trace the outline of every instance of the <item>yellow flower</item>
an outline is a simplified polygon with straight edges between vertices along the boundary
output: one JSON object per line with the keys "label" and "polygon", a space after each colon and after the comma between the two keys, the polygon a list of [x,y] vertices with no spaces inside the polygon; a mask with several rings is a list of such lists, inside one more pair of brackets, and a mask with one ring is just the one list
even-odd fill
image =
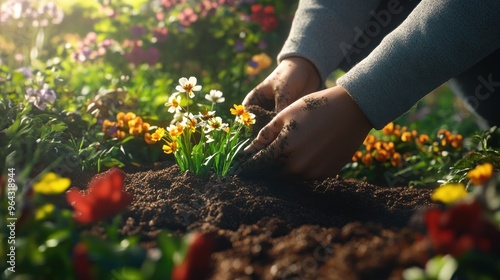
{"label": "yellow flower", "polygon": [[159,128],[152,134],[151,135],[151,140],[155,142],[159,141],[164,136],[166,131],[165,130],[164,128]]}
{"label": "yellow flower", "polygon": [[35,218],[36,220],[40,220],[44,219],[54,211],[55,207],[54,205],[49,203],[50,204],[45,204],[36,210]]}
{"label": "yellow flower", "polygon": [[131,120],[136,118],[136,114],[132,112],[127,112],[123,117],[121,120],[123,120],[124,123],[128,123]]}
{"label": "yellow flower", "polygon": [[248,127],[252,124],[255,124],[255,116],[253,113],[245,112],[237,118],[237,120]]}
{"label": "yellow flower", "polygon": [[177,145],[176,141],[171,141],[173,142],[168,142],[167,145],[163,145],[163,147],[162,148],[165,153],[168,154],[174,153],[177,149]]}
{"label": "yellow flower", "polygon": [[34,191],[38,193],[45,194],[59,194],[63,192],[70,186],[71,182],[70,178],[63,178],[52,172],[48,172],[50,173],[46,173],[40,181],[34,184]]}
{"label": "yellow flower", "polygon": [[118,114],[117,112],[116,118],[118,122],[120,122],[118,121],[124,122],[125,118],[125,115],[127,115],[123,112],[119,112]]}
{"label": "yellow flower", "polygon": [[192,131],[190,132],[195,132],[196,128],[196,127],[198,124],[198,122],[195,116],[191,113],[187,114],[189,115],[183,117],[183,126],[188,128]]}
{"label": "yellow flower", "polygon": [[136,117],[128,121],[129,131],[130,134],[136,136],[142,133],[143,129],[143,121],[141,117],[140,116],[136,116]]}
{"label": "yellow flower", "polygon": [[490,163],[485,163],[480,165],[479,165],[475,168],[474,169],[469,171],[467,175],[467,176],[473,185],[480,185],[489,180],[491,177],[493,173],[494,169],[493,165]]}
{"label": "yellow flower", "polygon": [[435,201],[440,201],[446,204],[449,204],[457,201],[466,197],[468,193],[467,192],[463,184],[446,184],[441,186],[435,190],[434,191],[431,196],[431,199]]}
{"label": "yellow flower", "polygon": [[240,105],[234,104],[234,108],[231,108],[230,111],[232,115],[240,116],[244,114],[245,112],[246,114],[246,111],[243,105]]}
{"label": "yellow flower", "polygon": [[174,138],[179,136],[183,133],[184,127],[183,125],[179,123],[180,124],[174,125],[170,125],[167,129],[168,132],[171,137],[175,137]]}

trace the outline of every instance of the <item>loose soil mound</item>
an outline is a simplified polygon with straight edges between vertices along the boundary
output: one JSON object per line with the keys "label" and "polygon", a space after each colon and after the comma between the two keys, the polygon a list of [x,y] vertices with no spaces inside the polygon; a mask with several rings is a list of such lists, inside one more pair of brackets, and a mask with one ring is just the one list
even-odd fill
{"label": "loose soil mound", "polygon": [[134,200],[127,211],[123,213],[124,220],[121,232],[125,235],[139,234],[145,247],[150,248],[156,246],[155,238],[162,229],[181,234],[194,231],[214,234],[218,250],[212,255],[214,279],[400,279],[402,268],[422,264],[423,248],[416,243],[417,233],[407,227],[413,213],[430,205],[429,190],[405,188],[384,188],[353,180],[331,179],[312,181],[288,181],[246,179],[235,176],[220,179],[195,176],[189,172],[181,174],[177,166],[171,163],[163,163],[154,167],[126,170],[126,190],[134,195]]}

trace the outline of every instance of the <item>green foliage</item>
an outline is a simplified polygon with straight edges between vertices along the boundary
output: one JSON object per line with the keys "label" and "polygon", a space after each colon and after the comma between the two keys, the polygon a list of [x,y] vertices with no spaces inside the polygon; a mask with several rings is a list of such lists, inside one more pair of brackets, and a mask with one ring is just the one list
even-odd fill
{"label": "green foliage", "polygon": [[452,169],[447,179],[447,183],[464,182],[467,178],[467,172],[471,170],[480,164],[487,163],[491,163],[497,171],[500,169],[500,151],[498,151],[500,135],[500,129],[496,127],[491,127],[488,131],[484,131],[481,135],[474,135],[473,139],[477,141],[476,147],[470,151],[462,158],[454,163],[450,169]]}
{"label": "green foliage", "polygon": [[[133,276],[137,279],[166,279],[172,272],[176,255],[181,256],[185,254],[187,246],[187,238],[175,237],[165,231],[158,235],[158,251],[149,253],[139,246],[139,239],[135,236],[123,238],[118,235],[119,226],[121,222],[120,216],[116,216],[112,222],[103,226],[108,238],[104,239],[99,237],[81,233],[87,229],[74,223],[71,211],[61,204],[41,218],[28,211],[40,211],[42,204],[48,201],[57,201],[57,199],[37,195],[32,199],[24,195],[17,202],[21,205],[29,201],[29,209],[27,204],[16,222],[15,243],[7,243],[10,232],[0,231],[0,259],[1,263],[0,268],[3,273],[3,279],[35,279],[81,279],[82,272],[91,273],[95,279],[128,279]],[[15,246],[15,273],[5,270],[12,265],[8,263],[11,246]],[[2,199],[1,218],[7,220],[7,215],[2,209],[7,209],[5,199]]]}
{"label": "green foliage", "polygon": [[219,177],[224,176],[228,173],[238,152],[249,140],[248,129],[255,121],[255,115],[246,111],[242,105],[234,105],[230,112],[237,117],[231,126],[215,114],[214,108],[216,104],[223,103],[225,99],[222,92],[217,90],[211,90],[209,94],[204,95],[206,99],[212,102],[210,107],[201,103],[196,104],[201,111],[195,115],[190,111],[190,105],[197,96],[202,87],[198,85],[196,77],[181,78],[177,87],[178,92],[171,96],[167,104],[169,112],[173,113],[176,121],[167,128],[167,133],[162,127],[152,134],[153,141],[164,140],[163,151],[168,154],[173,153],[181,171],[190,171],[197,175],[207,175],[210,171],[214,171],[215,175]]}

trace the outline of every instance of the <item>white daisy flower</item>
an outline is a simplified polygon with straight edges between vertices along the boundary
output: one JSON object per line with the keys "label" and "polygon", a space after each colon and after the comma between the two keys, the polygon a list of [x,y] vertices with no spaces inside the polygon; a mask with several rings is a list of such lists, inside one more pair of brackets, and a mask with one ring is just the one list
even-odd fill
{"label": "white daisy flower", "polygon": [[204,98],[213,103],[221,103],[225,101],[225,99],[222,92],[218,90],[210,90],[209,94],[206,94]]}
{"label": "white daisy flower", "polygon": [[180,105],[181,100],[181,96],[175,95],[171,95],[169,98],[167,103],[165,103],[165,106],[169,107],[168,110],[168,112],[172,113],[176,113],[181,111],[182,107]]}
{"label": "white daisy flower", "polygon": [[203,88],[202,87],[201,85],[196,85],[197,81],[198,80],[194,77],[192,76],[188,79],[184,77],[183,77],[179,79],[179,85],[176,86],[176,90],[179,92],[184,92],[190,97],[188,98],[192,98],[195,96],[194,91],[199,91]]}

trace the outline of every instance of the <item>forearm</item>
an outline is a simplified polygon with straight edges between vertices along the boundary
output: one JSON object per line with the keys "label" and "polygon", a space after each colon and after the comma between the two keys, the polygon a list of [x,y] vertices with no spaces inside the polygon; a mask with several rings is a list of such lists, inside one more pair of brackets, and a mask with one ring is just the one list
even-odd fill
{"label": "forearm", "polygon": [[463,72],[489,54],[500,47],[500,1],[496,0],[471,1],[457,0],[423,0],[403,23],[385,38],[381,43],[371,54],[338,80],[338,84],[346,89],[375,128],[381,128],[388,122],[396,118],[405,112],[426,94],[451,78]]}
{"label": "forearm", "polygon": [[323,82],[326,78],[340,63],[344,59],[345,53],[341,46],[349,45],[353,45],[359,35],[356,30],[362,30],[367,21],[371,18],[370,11],[374,11],[381,0],[301,0],[294,18],[289,36],[284,45],[282,50],[278,56],[278,62],[288,57],[299,56],[307,59],[314,64],[320,75]]}

